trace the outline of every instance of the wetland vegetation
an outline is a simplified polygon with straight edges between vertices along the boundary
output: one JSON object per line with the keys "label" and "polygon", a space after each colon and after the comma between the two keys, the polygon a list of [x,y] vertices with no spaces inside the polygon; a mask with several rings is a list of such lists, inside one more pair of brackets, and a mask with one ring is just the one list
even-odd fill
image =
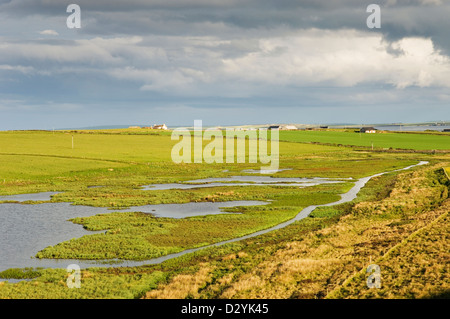
{"label": "wetland vegetation", "polygon": [[[83,269],[81,289],[68,289],[65,283],[68,275],[65,269],[13,269],[0,274],[5,279],[27,276],[32,280],[17,282],[0,282],[0,298],[384,298],[427,298],[446,295],[450,289],[448,269],[448,199],[450,156],[446,153],[373,152],[368,148],[357,148],[349,146],[371,146],[360,142],[359,133],[347,138],[338,134],[350,132],[330,132],[312,140],[308,131],[280,133],[280,168],[291,168],[268,175],[275,177],[313,177],[357,179],[379,173],[392,171],[426,160],[430,164],[405,171],[393,172],[370,180],[353,202],[334,206],[318,208],[307,218],[273,232],[217,247],[210,247],[157,264],[138,267],[106,267]],[[144,260],[245,235],[268,228],[290,219],[307,206],[334,202],[354,184],[351,180],[302,188],[281,186],[224,186],[218,187],[144,191],[142,185],[180,182],[204,178],[215,178],[245,175],[244,170],[259,169],[259,164],[242,163],[206,164],[176,164],[171,161],[171,148],[175,143],[167,132],[124,130],[39,132],[38,131],[0,132],[0,196],[42,192],[58,192],[50,201],[111,208],[114,212],[88,217],[73,218],[71,222],[82,225],[88,230],[102,230],[106,232],[73,239],[35,252],[37,258],[112,259]],[[140,212],[121,212],[116,209],[155,204],[271,200],[268,205],[227,208],[228,214],[201,216],[180,219],[160,218]],[[379,138],[380,147],[420,150],[427,149],[450,150],[450,137],[445,135],[388,133]],[[365,270],[370,263],[379,264],[382,270],[382,289],[368,289],[365,284]],[[70,145],[74,135],[74,148]]]}

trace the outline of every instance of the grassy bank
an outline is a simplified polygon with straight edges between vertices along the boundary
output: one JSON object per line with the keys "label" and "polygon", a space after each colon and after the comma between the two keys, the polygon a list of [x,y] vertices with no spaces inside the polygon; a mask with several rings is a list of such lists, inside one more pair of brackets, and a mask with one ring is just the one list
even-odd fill
{"label": "grassy bank", "polygon": [[[364,269],[370,264],[387,258],[383,265],[389,265],[389,256],[401,256],[393,253],[398,245],[404,249],[410,248],[401,243],[417,232],[438,223],[447,229],[444,216],[449,187],[442,183],[442,179],[435,167],[414,172],[384,176],[372,181],[355,202],[331,208],[323,208],[315,212],[307,219],[278,231],[245,242],[218,258],[197,257],[202,264],[198,271],[178,274],[147,294],[146,298],[170,298],[174,296],[185,298],[191,295],[200,298],[339,298],[343,297],[354,298],[371,297],[370,293],[377,293],[366,286]],[[442,247],[443,236],[438,241],[424,234],[417,238],[416,251],[405,255],[388,274],[386,268],[382,268],[384,290],[390,291],[389,298],[410,298],[412,292],[426,286],[426,292],[416,297],[431,296],[433,291],[438,294],[450,288],[447,264],[448,257],[447,242]],[[409,267],[423,269],[410,260],[411,256],[420,257],[427,254],[426,246],[440,254],[427,257],[434,265],[429,271],[428,277],[421,278],[419,285],[409,275]],[[400,274],[412,284],[395,290],[396,283],[388,280],[389,276],[400,275],[395,271],[405,268]],[[347,281],[361,270],[358,282],[353,280],[353,290],[344,294],[341,287],[347,287]],[[182,286],[180,280],[196,282],[200,288],[193,292],[190,285]],[[368,209],[378,205],[378,211],[374,213]],[[380,289],[378,297],[384,296]],[[435,280],[427,280],[436,275]]]}
{"label": "grassy bank", "polygon": [[[229,208],[224,211],[237,213],[184,218],[185,219],[155,218],[149,214],[139,213],[116,213],[106,214],[85,218],[77,218],[72,221],[81,224],[88,230],[109,230],[105,233],[89,235],[45,249],[37,254],[37,258],[58,258],[105,259],[118,258],[123,259],[142,260],[149,259],[191,248],[203,246],[233,238],[242,236],[274,226],[292,218],[305,207],[314,204],[322,204],[338,200],[340,194],[345,192],[351,187],[351,183],[343,183],[338,185],[331,184],[300,189],[296,187],[266,187],[267,195],[261,194],[260,186],[254,187],[234,187],[231,192],[225,187],[192,190],[188,192],[180,191],[180,194],[197,194],[197,198],[190,197],[192,201],[199,200],[248,200],[273,200],[269,205]],[[176,201],[178,197],[174,196],[171,201]]]}

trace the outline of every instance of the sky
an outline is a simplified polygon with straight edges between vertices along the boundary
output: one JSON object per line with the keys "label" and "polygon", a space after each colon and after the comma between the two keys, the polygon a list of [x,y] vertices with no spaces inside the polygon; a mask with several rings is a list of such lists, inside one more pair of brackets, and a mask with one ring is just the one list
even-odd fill
{"label": "sky", "polygon": [[[0,130],[73,128],[115,125],[151,125],[164,123],[170,127],[192,126],[195,119],[203,120],[203,126],[280,123],[315,124],[351,123],[357,124],[402,123],[450,120],[450,0],[281,0],[69,0],[0,0]],[[379,4],[382,28],[368,28],[367,21],[372,13],[366,11],[369,4]],[[67,12],[68,4],[79,4],[81,28],[68,28],[67,21],[72,12]]]}

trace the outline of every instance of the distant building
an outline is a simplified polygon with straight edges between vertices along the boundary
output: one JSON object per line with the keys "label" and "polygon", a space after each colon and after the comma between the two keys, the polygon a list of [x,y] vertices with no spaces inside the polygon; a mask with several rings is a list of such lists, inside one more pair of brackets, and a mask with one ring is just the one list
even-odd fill
{"label": "distant building", "polygon": [[168,129],[166,125],[164,124],[160,125],[156,125],[156,124],[152,126],[152,129],[166,130]]}
{"label": "distant building", "polygon": [[271,125],[270,127],[269,125],[269,130],[298,130],[298,128],[296,126],[292,125]]}
{"label": "distant building", "polygon": [[364,127],[362,128],[361,128],[359,132],[362,133],[376,133],[377,130],[373,127]]}
{"label": "distant building", "polygon": [[281,128],[281,130],[297,130],[298,128],[296,126],[292,125],[282,125]]}
{"label": "distant building", "polygon": [[450,129],[444,129],[443,132],[450,132]]}

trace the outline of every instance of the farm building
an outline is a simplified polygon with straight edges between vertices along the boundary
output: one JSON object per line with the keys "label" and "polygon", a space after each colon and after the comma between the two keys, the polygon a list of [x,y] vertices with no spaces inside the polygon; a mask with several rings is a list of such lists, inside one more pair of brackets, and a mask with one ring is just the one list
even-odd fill
{"label": "farm building", "polygon": [[281,130],[297,130],[298,128],[296,126],[292,125],[282,125],[281,128]]}
{"label": "farm building", "polygon": [[166,129],[168,129],[166,125],[165,124],[159,125],[154,124],[152,127],[152,129],[168,130]]}
{"label": "farm building", "polygon": [[269,125],[269,130],[297,130],[298,128],[296,126],[292,125],[271,125],[270,127]]}
{"label": "farm building", "polygon": [[377,130],[373,127],[364,127],[362,128],[361,128],[359,132],[362,133],[376,133]]}

